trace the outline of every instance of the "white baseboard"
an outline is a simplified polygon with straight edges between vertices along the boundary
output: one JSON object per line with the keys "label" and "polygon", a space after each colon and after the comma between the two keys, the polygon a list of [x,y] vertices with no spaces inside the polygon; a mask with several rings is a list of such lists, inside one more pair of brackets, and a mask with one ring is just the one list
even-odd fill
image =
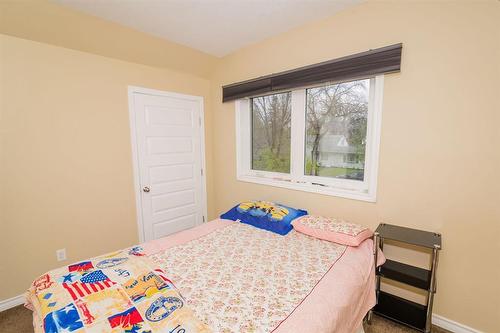
{"label": "white baseboard", "polygon": [[23,304],[25,300],[25,298],[24,294],[22,294],[8,299],[2,300],[0,300],[0,312],[4,311],[19,305]]}
{"label": "white baseboard", "polygon": [[454,333],[483,333],[483,332],[454,321],[446,318],[439,315],[433,314],[432,317],[432,324],[441,328],[445,329]]}

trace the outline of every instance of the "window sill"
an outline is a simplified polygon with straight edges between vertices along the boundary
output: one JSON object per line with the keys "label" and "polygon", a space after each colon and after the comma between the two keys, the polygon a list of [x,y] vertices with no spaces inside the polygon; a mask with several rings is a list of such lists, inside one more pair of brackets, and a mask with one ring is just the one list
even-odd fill
{"label": "window sill", "polygon": [[373,193],[356,190],[342,189],[329,186],[318,185],[309,183],[301,183],[289,181],[248,175],[238,175],[236,180],[240,181],[283,188],[326,195],[362,201],[369,202],[376,202],[376,195]]}

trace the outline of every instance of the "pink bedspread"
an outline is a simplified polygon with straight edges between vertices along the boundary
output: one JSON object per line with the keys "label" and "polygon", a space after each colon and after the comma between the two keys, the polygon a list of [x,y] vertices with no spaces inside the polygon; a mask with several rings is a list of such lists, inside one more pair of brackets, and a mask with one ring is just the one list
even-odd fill
{"label": "pink bedspread", "polygon": [[[349,247],[335,250],[338,255],[332,255],[332,261],[321,275],[315,276],[315,280],[306,293],[302,292],[305,296],[296,302],[296,306],[286,313],[281,313],[280,320],[272,323],[272,328],[266,331],[281,333],[299,332],[304,333],[334,332],[339,333],[352,333],[359,327],[365,314],[375,304],[373,259],[372,250],[372,240],[367,240],[358,247]],[[236,222],[225,220],[215,220],[195,228],[143,244],[147,256],[164,252],[168,256],[168,249],[179,248],[194,240],[198,240],[216,231],[231,225]],[[379,265],[385,260],[381,255]],[[177,286],[182,292],[183,284]],[[293,237],[302,237],[298,234]]]}

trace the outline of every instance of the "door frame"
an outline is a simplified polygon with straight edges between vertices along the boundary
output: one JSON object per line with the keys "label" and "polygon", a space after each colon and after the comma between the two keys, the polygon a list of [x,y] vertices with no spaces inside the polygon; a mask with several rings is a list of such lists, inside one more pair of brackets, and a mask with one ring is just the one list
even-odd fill
{"label": "door frame", "polygon": [[170,92],[147,88],[136,86],[128,86],[128,95],[129,119],[131,139],[134,186],[134,193],[136,205],[136,216],[138,228],[138,233],[140,244],[145,242],[142,202],[141,185],[140,179],[139,158],[137,140],[137,133],[136,128],[134,94],[138,93],[147,95],[169,97],[198,102],[200,106],[200,143],[201,165],[202,199],[202,223],[207,221],[207,201],[206,178],[205,142],[204,103],[204,98],[201,96],[197,96]]}

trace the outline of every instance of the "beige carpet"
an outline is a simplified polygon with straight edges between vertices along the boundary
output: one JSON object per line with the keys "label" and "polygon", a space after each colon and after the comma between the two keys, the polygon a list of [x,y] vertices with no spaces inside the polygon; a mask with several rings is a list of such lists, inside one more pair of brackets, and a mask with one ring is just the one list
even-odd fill
{"label": "beige carpet", "polygon": [[[22,306],[18,306],[0,313],[0,333],[33,333],[31,312]],[[392,322],[380,317],[374,316],[374,317],[371,325],[364,325],[365,333],[414,333],[418,331],[406,327]],[[432,333],[448,333],[448,331],[435,327],[433,327]]]}

